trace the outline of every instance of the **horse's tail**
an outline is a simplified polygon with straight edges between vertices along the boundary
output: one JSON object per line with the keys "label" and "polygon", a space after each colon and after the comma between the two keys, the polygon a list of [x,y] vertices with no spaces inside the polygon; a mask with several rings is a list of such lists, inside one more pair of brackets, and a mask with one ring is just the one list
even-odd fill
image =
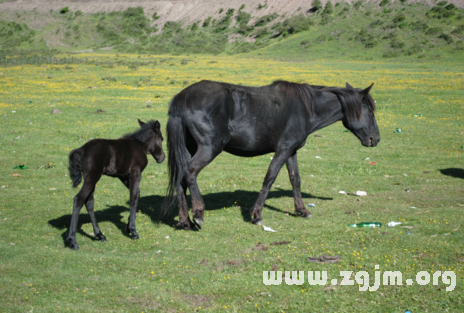
{"label": "horse's tail", "polygon": [[79,148],[72,151],[71,152],[69,156],[69,171],[70,177],[73,183],[73,187],[76,188],[80,183],[82,179],[82,162],[83,150]]}
{"label": "horse's tail", "polygon": [[167,211],[177,203],[177,191],[181,184],[188,166],[188,160],[190,155],[186,147],[185,136],[184,113],[183,115],[185,104],[185,95],[181,93],[174,97],[170,105],[169,113],[169,117],[166,128],[167,132],[167,145],[169,154],[168,158],[169,178],[169,183],[166,196],[163,203],[163,210]]}

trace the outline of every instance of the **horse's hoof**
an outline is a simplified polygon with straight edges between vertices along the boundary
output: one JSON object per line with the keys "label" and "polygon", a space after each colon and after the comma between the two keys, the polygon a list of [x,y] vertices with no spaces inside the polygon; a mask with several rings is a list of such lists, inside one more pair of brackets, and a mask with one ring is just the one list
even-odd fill
{"label": "horse's hoof", "polygon": [[105,236],[101,233],[97,234],[96,237],[97,237],[99,241],[103,242],[107,240]]}
{"label": "horse's hoof", "polygon": [[192,230],[192,227],[190,223],[188,223],[178,222],[176,225],[177,228],[185,230]]}
{"label": "horse's hoof", "polygon": [[253,219],[251,222],[252,224],[257,225],[263,225],[263,219],[261,218],[256,218],[258,219]]}
{"label": "horse's hoof", "polygon": [[312,216],[310,212],[308,211],[295,211],[295,215],[298,217],[307,218],[311,218]]}
{"label": "horse's hoof", "polygon": [[193,217],[193,221],[197,226],[200,230],[202,228],[203,218],[199,217]]}
{"label": "horse's hoof", "polygon": [[137,234],[132,234],[131,236],[131,240],[132,239],[134,240],[139,239],[139,235]]}

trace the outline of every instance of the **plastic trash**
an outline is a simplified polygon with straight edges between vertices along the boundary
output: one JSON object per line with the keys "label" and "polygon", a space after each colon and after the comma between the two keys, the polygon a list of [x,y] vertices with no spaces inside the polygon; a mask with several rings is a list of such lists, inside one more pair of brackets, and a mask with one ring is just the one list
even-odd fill
{"label": "plastic trash", "polygon": [[375,165],[377,163],[373,162],[370,162],[369,165]]}
{"label": "plastic trash", "polygon": [[421,117],[424,115],[420,114],[415,114],[412,116],[417,117]]}
{"label": "plastic trash", "polygon": [[321,157],[320,156],[316,156],[317,159],[321,159]]}
{"label": "plastic trash", "polygon": [[16,165],[18,166],[14,166],[13,169],[19,169],[23,170],[24,169],[28,169],[26,165]]}
{"label": "plastic trash", "polygon": [[344,191],[339,191],[339,194],[342,195],[346,195],[346,192]]}
{"label": "plastic trash", "polygon": [[376,228],[381,227],[381,223],[379,222],[361,222],[363,223],[354,224],[350,224],[349,227],[364,228]]}
{"label": "plastic trash", "polygon": [[311,203],[306,206],[308,207],[315,207],[315,204],[313,203]]}
{"label": "plastic trash", "polygon": [[387,226],[390,227],[394,227],[403,223],[399,222],[396,222],[392,221],[388,223]]}
{"label": "plastic trash", "polygon": [[395,133],[400,133],[403,131],[399,128],[396,128],[394,132]]}
{"label": "plastic trash", "polygon": [[355,195],[357,196],[361,196],[362,197],[367,196],[367,192],[363,191],[356,191]]}
{"label": "plastic trash", "polygon": [[263,230],[265,231],[272,232],[276,232],[278,231],[274,230],[270,227],[264,226],[263,224]]}
{"label": "plastic trash", "polygon": [[15,177],[19,177],[22,176],[18,173],[14,173],[13,176]]}

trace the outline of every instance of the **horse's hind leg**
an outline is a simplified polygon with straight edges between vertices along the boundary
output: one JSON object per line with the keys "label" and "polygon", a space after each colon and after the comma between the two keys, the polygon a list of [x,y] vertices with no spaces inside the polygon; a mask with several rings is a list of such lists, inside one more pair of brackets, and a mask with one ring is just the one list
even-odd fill
{"label": "horse's hind leg", "polygon": [[94,232],[94,234],[98,239],[100,241],[106,241],[106,238],[102,233],[98,225],[95,214],[94,207],[94,189],[88,198],[85,204],[89,215],[90,217]]}
{"label": "horse's hind leg", "polygon": [[186,174],[186,181],[190,191],[192,202],[192,213],[194,214],[193,219],[194,223],[201,229],[202,224],[204,219],[204,213],[205,205],[198,186],[197,181],[197,177],[200,171],[214,159],[219,153],[222,149],[214,149],[210,146],[199,146],[190,164]]}
{"label": "horse's hind leg", "polygon": [[290,180],[293,190],[294,197],[295,215],[303,217],[311,217],[311,213],[305,209],[304,204],[302,198],[300,186],[300,176],[298,168],[297,156],[296,152],[293,156],[289,157],[286,163],[287,168]]}
{"label": "horse's hind leg", "polygon": [[93,191],[96,183],[90,182],[90,179],[85,179],[84,184],[80,191],[74,198],[73,210],[72,215],[71,222],[67,239],[69,241],[70,247],[74,250],[80,249],[77,243],[76,238],[76,233],[78,220],[80,211],[82,207],[87,201],[90,195]]}
{"label": "horse's hind leg", "polygon": [[177,225],[185,230],[191,230],[194,226],[192,222],[189,217],[188,210],[187,200],[186,198],[187,184],[185,180],[186,179],[183,179],[181,185],[178,189],[178,193],[179,213],[179,221]]}

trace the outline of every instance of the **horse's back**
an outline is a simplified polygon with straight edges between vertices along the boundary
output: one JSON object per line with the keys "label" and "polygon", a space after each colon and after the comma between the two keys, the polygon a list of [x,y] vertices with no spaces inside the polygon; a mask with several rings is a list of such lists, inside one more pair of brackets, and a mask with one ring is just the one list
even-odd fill
{"label": "horse's back", "polygon": [[147,163],[147,159],[140,146],[135,140],[131,139],[122,138],[120,139],[94,139],[88,142],[81,147],[83,151],[83,165],[88,168],[97,171],[102,171],[103,174],[111,176],[120,173],[127,173],[134,164],[139,164],[144,167],[143,163]]}

